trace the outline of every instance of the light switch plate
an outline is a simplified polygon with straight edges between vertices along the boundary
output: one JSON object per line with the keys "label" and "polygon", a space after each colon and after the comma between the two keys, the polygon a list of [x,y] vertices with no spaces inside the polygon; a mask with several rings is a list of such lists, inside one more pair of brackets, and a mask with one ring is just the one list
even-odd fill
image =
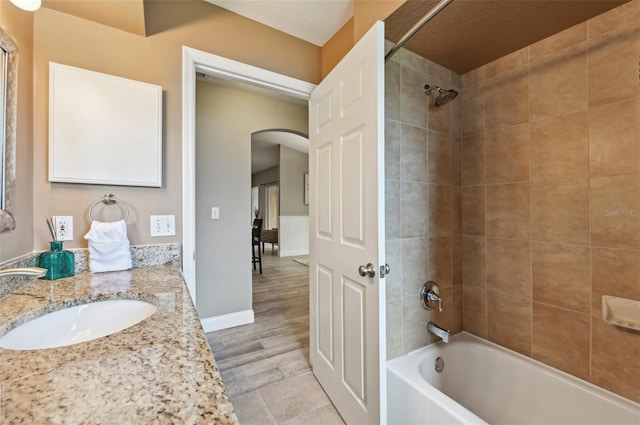
{"label": "light switch plate", "polygon": [[212,207],[211,210],[211,218],[212,220],[216,220],[220,219],[220,211],[219,207]]}
{"label": "light switch plate", "polygon": [[150,237],[170,236],[174,236],[176,234],[175,225],[175,215],[150,215]]}

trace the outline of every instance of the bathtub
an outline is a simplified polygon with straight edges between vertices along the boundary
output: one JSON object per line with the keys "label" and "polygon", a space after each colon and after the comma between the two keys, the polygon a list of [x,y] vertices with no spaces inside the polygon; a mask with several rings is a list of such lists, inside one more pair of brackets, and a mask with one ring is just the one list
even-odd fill
{"label": "bathtub", "polygon": [[[436,343],[387,362],[388,423],[393,425],[430,424],[547,424],[551,425],[570,424],[588,425],[640,424],[640,405],[589,383],[485,340],[464,332],[452,337],[451,344]],[[438,356],[444,361],[443,372],[436,372],[435,365]]]}

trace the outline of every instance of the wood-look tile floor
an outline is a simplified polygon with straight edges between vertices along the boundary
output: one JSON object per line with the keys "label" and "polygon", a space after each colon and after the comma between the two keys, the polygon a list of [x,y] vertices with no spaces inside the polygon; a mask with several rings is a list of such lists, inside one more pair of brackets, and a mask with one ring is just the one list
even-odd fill
{"label": "wood-look tile floor", "polygon": [[293,257],[279,257],[271,255],[268,249],[263,258],[263,274],[253,271],[253,307],[256,321],[249,325],[208,333],[207,338],[224,381],[226,391],[231,400],[241,425],[293,424],[322,425],[345,424],[311,372],[309,361],[309,290],[308,267],[294,261]]}

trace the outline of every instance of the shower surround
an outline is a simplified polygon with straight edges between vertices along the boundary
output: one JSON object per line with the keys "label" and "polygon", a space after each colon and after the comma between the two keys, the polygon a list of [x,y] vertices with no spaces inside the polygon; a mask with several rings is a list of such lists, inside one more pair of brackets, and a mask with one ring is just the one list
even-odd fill
{"label": "shower surround", "polygon": [[462,76],[462,223],[463,329],[636,401],[640,401],[640,336],[603,323],[601,311],[602,294],[640,299],[640,83],[639,79],[640,31],[640,1],[633,1],[472,71]]}
{"label": "shower surround", "polygon": [[[387,277],[387,354],[389,360],[436,340],[424,330],[429,319],[456,332],[463,329],[636,401],[640,401],[640,336],[605,324],[601,318],[601,298],[604,294],[640,300],[640,24],[640,0],[633,1],[460,76],[403,49],[386,64],[386,255],[393,272]],[[443,313],[424,312],[418,305],[418,287],[427,279],[436,280],[443,290],[445,309]],[[439,85],[460,91],[460,96],[443,108],[436,108],[423,91],[424,84]]]}

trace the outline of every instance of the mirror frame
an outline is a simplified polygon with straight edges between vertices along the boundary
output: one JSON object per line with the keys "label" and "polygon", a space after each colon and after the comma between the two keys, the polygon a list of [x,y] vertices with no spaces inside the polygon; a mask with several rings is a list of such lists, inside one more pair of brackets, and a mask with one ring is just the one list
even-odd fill
{"label": "mirror frame", "polygon": [[4,141],[0,145],[3,150],[3,162],[0,166],[0,172],[4,172],[4,187],[0,188],[0,197],[4,200],[0,204],[0,232],[15,230],[14,204],[16,173],[16,155],[17,89],[18,49],[15,41],[4,27],[0,26],[0,48],[6,52],[6,75],[4,103],[0,107],[0,111],[4,116],[3,130],[0,134],[4,133]]}

